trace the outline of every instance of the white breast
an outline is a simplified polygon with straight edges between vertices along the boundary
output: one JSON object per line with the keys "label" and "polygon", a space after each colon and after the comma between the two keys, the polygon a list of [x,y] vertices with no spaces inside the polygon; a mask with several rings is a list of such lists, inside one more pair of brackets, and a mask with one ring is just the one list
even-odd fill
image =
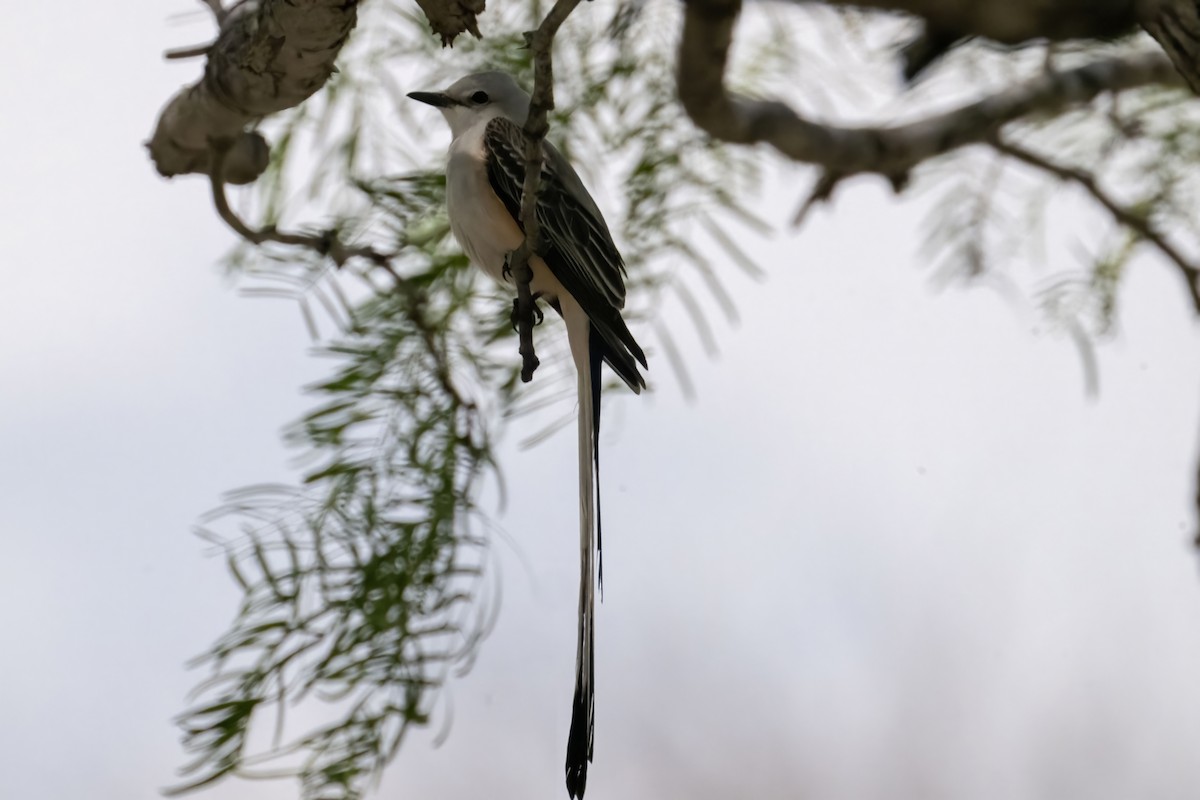
{"label": "white breast", "polygon": [[483,139],[485,119],[453,140],[450,147],[447,169],[447,200],[452,231],[470,260],[495,280],[503,282],[502,272],[506,255],[519,247],[523,239],[521,231],[492,189],[487,174]]}
{"label": "white breast", "polygon": [[[483,136],[487,120],[483,120],[454,139],[450,147],[447,169],[447,200],[452,232],[473,264],[499,283],[512,284],[503,274],[506,257],[520,246],[524,238],[522,231],[492,188],[487,174]],[[561,284],[541,258],[535,255],[529,260],[532,273],[531,290],[549,302],[566,293]]]}

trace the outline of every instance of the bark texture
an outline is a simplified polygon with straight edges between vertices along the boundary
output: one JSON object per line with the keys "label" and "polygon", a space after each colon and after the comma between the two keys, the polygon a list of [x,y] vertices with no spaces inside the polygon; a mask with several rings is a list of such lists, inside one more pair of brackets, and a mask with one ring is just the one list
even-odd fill
{"label": "bark texture", "polygon": [[430,23],[433,31],[441,37],[443,46],[452,45],[455,38],[463,32],[468,32],[477,38],[482,38],[477,23],[477,15],[485,10],[485,0],[416,0],[417,5],[422,9]]}
{"label": "bark texture", "polygon": [[261,0],[240,4],[221,16],[221,27],[216,41],[208,48],[208,59],[202,80],[179,91],[164,107],[147,147],[159,173],[167,177],[188,173],[212,174],[216,141],[225,149],[223,173],[229,183],[250,183],[267,168],[270,148],[262,137],[246,128],[265,116],[298,105],[316,92],[335,70],[334,61],[356,22],[357,0]]}
{"label": "bark texture", "polygon": [[1141,0],[1139,11],[1141,24],[1162,46],[1194,93],[1200,94],[1200,5],[1194,0]]}

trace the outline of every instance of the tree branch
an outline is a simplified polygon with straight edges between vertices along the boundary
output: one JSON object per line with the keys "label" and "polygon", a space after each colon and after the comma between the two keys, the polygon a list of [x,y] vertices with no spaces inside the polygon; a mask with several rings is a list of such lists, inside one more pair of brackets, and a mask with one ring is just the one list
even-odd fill
{"label": "tree branch", "polygon": [[268,242],[311,249],[323,256],[328,256],[339,268],[352,258],[361,258],[386,271],[402,284],[403,280],[389,264],[393,254],[383,253],[369,246],[351,246],[342,242],[334,229],[318,234],[284,232],[271,227],[256,230],[247,225],[229,205],[224,188],[226,183],[224,175],[230,143],[218,143],[213,146],[213,173],[210,179],[214,204],[221,218],[240,236],[256,246]]}
{"label": "tree branch", "polygon": [[208,8],[212,13],[219,27],[223,23],[226,17],[230,12],[231,9],[227,9],[221,0],[200,0],[200,2]]}
{"label": "tree branch", "polygon": [[[1138,23],[1138,9],[1146,0],[1025,0],[820,0],[824,5],[867,8],[907,13],[924,19],[929,26],[937,30],[961,36],[983,36],[1002,43],[1016,44],[1035,39],[1058,41],[1069,39],[1111,38],[1134,29]],[[799,4],[813,0],[793,0]]]}
{"label": "tree branch", "polygon": [[537,248],[541,230],[535,212],[543,158],[543,141],[548,129],[548,112],[554,108],[552,51],[554,38],[559,28],[581,0],[558,0],[536,30],[525,34],[527,44],[532,51],[534,68],[534,86],[524,127],[526,168],[523,186],[520,218],[525,237],[519,248],[510,255],[509,266],[517,286],[517,321],[519,336],[519,351],[523,360],[521,377],[524,382],[529,382],[539,363],[533,344],[534,304],[530,287],[532,276],[529,260]]}
{"label": "tree branch", "polygon": [[433,31],[440,36],[443,46],[452,45],[455,38],[463,32],[469,32],[477,39],[482,37],[477,25],[477,15],[485,11],[485,0],[415,0],[429,21]]}
{"label": "tree branch", "polygon": [[[826,5],[860,7],[907,13],[923,19],[925,35],[921,39],[947,45],[966,36],[981,36],[1001,43],[1019,44],[1033,40],[1114,39],[1135,31],[1139,25],[1160,44],[1192,90],[1200,95],[1200,7],[1195,0],[999,0],[819,0]],[[814,0],[793,0],[800,3]],[[915,64],[910,58],[909,69]]]}
{"label": "tree branch", "polygon": [[435,363],[435,372],[441,388],[460,406],[470,408],[475,406],[462,397],[453,382],[450,363],[446,354],[436,341],[434,326],[425,315],[426,296],[424,291],[400,274],[391,263],[397,254],[380,251],[370,246],[349,245],[342,241],[337,230],[331,229],[318,234],[279,231],[273,227],[256,230],[247,225],[230,206],[226,196],[224,174],[226,156],[229,151],[229,142],[216,142],[213,146],[213,172],[210,178],[213,201],[220,217],[242,238],[254,245],[273,243],[309,249],[331,259],[339,269],[352,259],[361,259],[388,274],[395,283],[396,288],[408,301],[407,311],[421,334],[424,343]]}
{"label": "tree branch", "polygon": [[1146,215],[1119,203],[1100,187],[1094,176],[1085,171],[1057,163],[1041,155],[1014,144],[1006,142],[997,136],[989,142],[998,152],[1053,175],[1062,180],[1072,182],[1082,187],[1120,223],[1148,242],[1161,252],[1178,270],[1184,278],[1195,310],[1200,315],[1200,270],[1187,259],[1163,234],[1156,230]]}
{"label": "tree branch", "polygon": [[1200,94],[1200,8],[1194,0],[1140,0],[1141,23],[1147,32],[1161,44],[1193,92]]}
{"label": "tree branch", "polygon": [[722,84],[734,27],[741,8],[741,0],[687,0],[677,74],[679,96],[688,114],[699,127],[716,138],[738,144],[767,143],[791,159],[820,166],[836,180],[859,173],[877,173],[902,186],[908,172],[919,163],[962,146],[985,142],[1007,123],[1037,113],[1058,112],[1070,106],[1089,102],[1100,94],[1150,85],[1182,85],[1170,61],[1160,53],[1142,53],[1103,58],[1073,69],[1046,72],[1026,82],[957,109],[897,127],[843,127],[821,124],[802,117],[781,101],[760,101],[728,94]]}
{"label": "tree branch", "polygon": [[262,135],[245,129],[265,116],[300,104],[324,85],[335,69],[334,61],[356,22],[357,0],[265,0],[223,8],[214,0],[204,0],[221,23],[216,41],[207,48],[208,59],[202,80],[179,91],[164,107],[147,147],[159,173],[167,177],[188,173],[213,174],[212,141],[229,143],[224,157],[225,181],[240,185],[257,179],[269,163],[269,147]]}

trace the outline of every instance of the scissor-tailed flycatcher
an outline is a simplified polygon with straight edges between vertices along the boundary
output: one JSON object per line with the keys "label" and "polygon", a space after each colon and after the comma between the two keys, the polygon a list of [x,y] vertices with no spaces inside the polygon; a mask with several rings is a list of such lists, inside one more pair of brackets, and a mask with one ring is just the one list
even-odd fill
{"label": "scissor-tailed flycatcher", "polygon": [[[596,565],[600,542],[598,439],[600,417],[601,361],[607,362],[636,394],[646,385],[637,365],[646,366],[645,356],[620,315],[625,300],[624,264],[598,208],[570,164],[551,144],[543,143],[544,158],[536,210],[541,232],[539,252],[530,258],[532,296],[547,300],[563,317],[578,378],[578,435],[581,567],[576,681],[566,760],[566,785],[572,798],[582,798],[592,752],[594,721],[594,608]],[[509,75],[495,71],[466,76],[441,92],[413,92],[407,96],[439,108],[450,126],[452,135],[447,168],[447,198],[451,229],[471,261],[498,282],[508,281],[507,258],[524,241],[519,219],[525,168],[525,135],[522,129],[531,99]]]}

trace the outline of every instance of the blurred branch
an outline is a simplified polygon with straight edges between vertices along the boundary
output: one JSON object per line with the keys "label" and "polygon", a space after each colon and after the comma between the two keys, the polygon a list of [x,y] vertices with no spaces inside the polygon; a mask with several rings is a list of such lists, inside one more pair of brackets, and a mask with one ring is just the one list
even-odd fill
{"label": "blurred branch", "polygon": [[[228,142],[224,166],[226,182],[237,184],[251,183],[266,169],[270,156],[268,143],[257,132],[245,130],[266,116],[300,104],[322,87],[335,71],[334,62],[356,22],[358,0],[264,0],[224,8],[217,2],[205,1],[219,21],[217,41],[206,48],[208,58],[202,80],[179,91],[166,105],[146,146],[159,173],[167,177],[190,173],[213,174],[213,141]],[[202,50],[194,47],[180,53],[191,55]]]}
{"label": "blurred branch", "polygon": [[999,152],[1063,180],[1079,185],[1109,212],[1115,220],[1158,249],[1182,273],[1194,308],[1200,315],[1200,269],[1194,265],[1155,228],[1145,213],[1121,204],[1100,187],[1094,175],[1083,170],[1057,163],[1046,157],[1004,140],[997,136],[989,142]]}
{"label": "blurred branch", "polygon": [[1162,46],[1193,92],[1200,93],[1200,8],[1194,0],[1141,0],[1139,10],[1143,27]]}
{"label": "blurred branch", "polygon": [[1101,94],[1151,85],[1175,86],[1183,83],[1168,59],[1158,52],[1100,58],[1082,66],[1062,71],[1047,71],[1030,80],[954,110],[894,127],[842,127],[814,122],[801,116],[783,102],[755,100],[727,93],[723,81],[735,23],[741,11],[741,0],[687,0],[677,71],[678,92],[685,109],[696,124],[715,138],[738,144],[767,143],[789,158],[819,166],[826,173],[818,188],[826,197],[838,181],[858,173],[875,173],[888,177],[899,190],[904,184],[911,169],[923,161],[967,145],[985,142],[1008,123],[1038,113],[1054,113],[1090,101]]}
{"label": "blurred branch", "polygon": [[[1042,0],[821,0],[827,5],[871,8],[908,13],[920,18],[925,32],[924,40],[946,45],[962,37],[981,36],[1002,43],[1019,44],[1035,40],[1059,41],[1074,40],[1111,40],[1133,32],[1139,25],[1161,45],[1180,74],[1194,92],[1200,93],[1200,5],[1193,0],[1059,0],[1053,3]],[[909,69],[920,68],[920,62],[909,60]]]}
{"label": "blurred branch", "polygon": [[826,5],[870,8],[903,12],[920,17],[936,30],[953,33],[959,36],[984,36],[997,41],[1014,44],[1036,39],[1059,41],[1069,39],[1110,38],[1134,28],[1138,23],[1139,0],[1058,0],[1052,3],[1041,0],[822,0]]}
{"label": "blurred branch", "polygon": [[227,16],[231,11],[224,6],[221,0],[200,0],[200,2],[208,8],[212,13],[218,25],[222,24]]}
{"label": "blurred branch", "polygon": [[434,32],[440,36],[443,46],[452,45],[455,38],[463,32],[468,32],[478,39],[483,38],[477,26],[477,15],[485,10],[485,0],[415,0],[425,14]]}
{"label": "blurred branch", "polygon": [[532,340],[535,308],[530,286],[533,275],[528,261],[537,249],[540,231],[536,210],[543,155],[543,141],[548,130],[548,113],[554,109],[552,47],[558,30],[569,15],[578,5],[581,0],[558,0],[536,30],[524,34],[533,57],[534,73],[534,87],[524,128],[526,166],[522,194],[520,221],[525,235],[523,242],[510,256],[509,267],[517,286],[517,323],[519,335],[519,349],[523,362],[521,379],[528,383],[539,364]]}

